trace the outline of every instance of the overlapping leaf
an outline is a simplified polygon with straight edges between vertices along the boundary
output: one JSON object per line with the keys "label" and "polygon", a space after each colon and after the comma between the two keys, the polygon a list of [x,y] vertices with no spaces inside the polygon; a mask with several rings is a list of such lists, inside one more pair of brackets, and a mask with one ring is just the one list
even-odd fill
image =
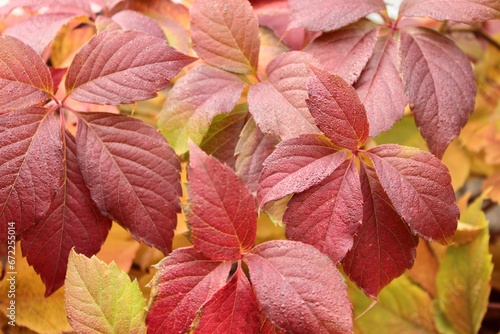
{"label": "overlapping leaf", "polygon": [[209,127],[214,116],[218,114],[227,114],[233,110],[245,86],[243,82],[233,75],[218,69],[205,65],[201,65],[191,70],[184,76],[177,81],[169,93],[168,98],[160,114],[158,126],[179,155],[188,151],[188,138],[193,140],[196,144],[200,144]]}
{"label": "overlapping leaf", "polygon": [[48,99],[49,95],[53,93],[53,82],[49,70],[45,64],[44,60],[32,49],[24,43],[13,37],[4,35],[0,37],[0,105],[2,111],[16,109],[23,109],[35,105]]}
{"label": "overlapping leaf", "polygon": [[403,16],[408,16],[429,17],[437,20],[444,21],[449,20],[467,23],[483,22],[489,20],[500,18],[500,3],[495,0],[404,0],[401,4],[399,14]]}
{"label": "overlapping leaf", "polygon": [[369,21],[361,21],[338,30],[324,34],[316,39],[305,48],[304,51],[310,53],[319,60],[325,70],[338,75],[345,79],[348,83],[353,84],[358,78],[372,55],[377,38],[378,29],[376,25]]}
{"label": "overlapping leaf", "polygon": [[225,286],[232,263],[210,260],[191,247],[176,250],[158,264],[158,271],[152,284],[153,288],[152,296],[146,320],[149,333],[155,333],[174,334],[187,332],[196,315],[199,308],[207,301],[221,288]]}
{"label": "overlapping leaf", "polygon": [[230,1],[218,0],[211,1],[197,0],[192,5],[190,10],[191,18],[191,36],[194,44],[194,48],[200,58],[212,65],[228,71],[239,73],[246,73],[257,70],[260,40],[259,41],[258,20],[251,6],[247,0],[234,0]]}
{"label": "overlapping leaf", "polygon": [[342,262],[346,274],[368,295],[375,299],[380,290],[401,274],[412,265],[415,257],[418,238],[412,234],[409,227],[392,206],[390,201],[380,183],[374,170],[362,162],[360,175],[361,181],[361,187],[364,203],[362,207],[363,213],[363,221],[354,239],[354,245]]}
{"label": "overlapping leaf", "polygon": [[293,196],[289,203],[282,221],[286,224],[286,234],[288,238],[310,244],[325,254],[327,254],[334,263],[338,263],[352,246],[354,233],[358,230],[363,214],[363,201],[358,173],[353,160],[346,160],[329,176],[320,183],[299,194]]}
{"label": "overlapping leaf", "polygon": [[66,282],[66,309],[68,318],[72,328],[78,332],[123,333],[143,333],[145,329],[145,308],[146,304],[137,281],[130,282],[130,278],[125,272],[121,271],[115,263],[108,265],[95,257],[88,258],[72,250],[69,256],[68,268]]}
{"label": "overlapping leaf", "polygon": [[255,240],[256,230],[256,211],[254,199],[244,184],[229,167],[225,166],[214,158],[207,155],[195,145],[191,145],[190,149],[189,186],[189,197],[191,204],[189,212],[189,222],[192,228],[192,240],[195,248],[211,259],[218,260],[233,260],[239,258],[242,252],[252,247]]}
{"label": "overlapping leaf", "polygon": [[335,30],[352,23],[371,13],[385,9],[385,4],[383,0],[312,0],[308,1],[296,0],[289,0],[289,4],[291,9],[291,15],[292,19],[289,27],[293,28],[298,27],[303,27],[309,30],[316,31],[326,31]]}
{"label": "overlapping leaf", "polygon": [[258,246],[244,258],[249,267],[251,280],[258,300],[264,311],[272,322],[286,331],[297,333],[352,333],[352,312],[348,298],[346,286],[341,275],[331,261],[312,246],[292,241],[270,241]]}
{"label": "overlapping leaf", "polygon": [[135,238],[159,249],[165,253],[170,253],[173,234],[177,219],[176,215],[180,210],[178,197],[181,191],[179,181],[179,161],[165,139],[153,128],[136,119],[124,116],[102,113],[86,113],[79,116],[76,140],[78,161],[84,179],[94,201],[102,214],[118,222],[131,231]]}
{"label": "overlapping leaf", "polygon": [[106,31],[95,36],[77,53],[68,71],[65,84],[67,93],[73,98],[79,101],[92,103],[116,105],[122,103],[129,103],[154,97],[158,91],[166,87],[174,76],[185,66],[195,59],[178,52],[167,44],[165,40],[136,31]]}
{"label": "overlapping leaf", "polygon": [[63,182],[56,194],[47,212],[36,226],[22,234],[22,253],[39,274],[46,285],[46,295],[50,295],[64,284],[70,250],[74,247],[76,251],[87,256],[91,256],[97,253],[105,239],[111,226],[111,221],[100,214],[96,206],[91,200],[89,191],[85,185],[77,162],[75,140],[71,133],[65,132],[65,158],[63,168]]}
{"label": "overlapping leaf", "polygon": [[117,23],[124,29],[141,31],[149,35],[164,39],[165,35],[159,25],[152,19],[138,12],[130,10],[124,10],[115,14],[111,17],[113,21]]}
{"label": "overlapping leaf", "polygon": [[310,55],[299,51],[291,51],[283,54],[274,59],[265,70],[269,80],[251,86],[248,95],[249,110],[262,132],[269,133],[282,140],[292,138],[302,134],[319,132],[308,109],[305,100],[307,96],[307,84],[310,74],[309,65],[319,65],[316,59]]}
{"label": "overlapping leaf", "polygon": [[28,109],[0,114],[0,241],[7,241],[7,222],[16,222],[15,232],[18,236],[38,222],[46,213],[56,192],[60,186],[62,178],[61,164],[63,159],[60,126],[52,111],[43,108],[33,107]]}
{"label": "overlapping leaf", "polygon": [[400,43],[401,68],[405,89],[409,99],[410,106],[415,115],[415,119],[422,135],[433,153],[439,157],[442,156],[448,144],[457,137],[474,108],[476,89],[475,81],[470,62],[454,42],[431,30],[423,28],[410,28],[402,31]]}

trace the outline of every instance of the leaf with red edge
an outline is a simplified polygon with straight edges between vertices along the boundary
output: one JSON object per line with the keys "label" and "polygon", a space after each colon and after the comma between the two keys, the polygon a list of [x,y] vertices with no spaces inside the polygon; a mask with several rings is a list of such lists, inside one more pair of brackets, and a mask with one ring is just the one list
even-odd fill
{"label": "leaf with red edge", "polygon": [[354,160],[350,159],[345,161],[329,176],[320,183],[299,194],[293,196],[289,202],[283,218],[286,228],[286,234],[288,239],[299,241],[312,245],[325,254],[336,264],[343,258],[348,250],[352,247],[354,235],[360,226],[363,213],[363,202],[360,183]]}
{"label": "leaf with red edge", "polygon": [[190,9],[191,21],[191,35],[195,50],[200,57],[208,63],[225,70],[237,73],[246,73],[257,70],[260,43],[257,17],[247,0],[234,0],[230,1],[220,0],[207,1],[203,0],[195,0]]}
{"label": "leaf with red edge", "polygon": [[399,74],[398,67],[397,48],[395,40],[390,36],[385,36],[378,39],[372,57],[358,79],[354,86],[359,95],[360,99],[365,107],[370,127],[370,136],[375,136],[389,129],[398,120],[403,116],[404,110],[407,103],[407,98],[405,95],[402,81]]}
{"label": "leaf with red edge", "polygon": [[190,147],[190,163],[188,172],[189,180],[189,197],[191,204],[188,217],[191,228],[191,238],[195,248],[211,259],[222,260],[234,260],[240,258],[242,252],[252,247],[254,243],[256,234],[256,211],[254,199],[245,185],[230,168],[224,165],[216,159],[209,156],[193,143]]}
{"label": "leaf with red edge", "polygon": [[249,266],[250,278],[258,300],[269,319],[275,324],[287,332],[300,333],[336,333],[343,334],[352,332],[352,311],[343,277],[329,258],[310,245],[292,241],[277,240],[260,244],[251,253],[245,254],[244,260]]}
{"label": "leaf with red edge", "polygon": [[255,123],[254,119],[249,119],[249,120],[241,132],[239,140],[235,149],[235,155],[237,156],[235,166],[235,170],[238,176],[245,182],[249,189],[253,192],[257,191],[259,177],[262,170],[265,159],[273,152],[275,147],[278,143],[278,140],[270,135],[266,135],[262,133]]}
{"label": "leaf with red edge", "polygon": [[32,49],[24,43],[13,37],[2,35],[0,38],[0,109],[5,110],[23,109],[35,105],[48,99],[49,95],[53,93],[53,82],[49,70],[45,64],[44,60]]}
{"label": "leaf with red edge", "polygon": [[111,18],[112,20],[120,25],[123,29],[130,30],[134,30],[141,31],[149,35],[157,37],[165,40],[165,35],[160,27],[156,21],[136,11],[130,10],[124,10],[114,14]]}
{"label": "leaf with red edge", "polygon": [[322,132],[331,139],[334,144],[351,150],[355,150],[365,143],[368,137],[369,127],[365,109],[353,87],[340,77],[317,68],[311,68],[314,74],[311,78],[308,84],[309,99],[306,101],[310,111],[316,121],[316,123]]}
{"label": "leaf with red edge", "polygon": [[259,184],[257,196],[259,207],[262,208],[266,203],[280,199],[290,194],[301,192],[321,182],[335,170],[346,158],[348,154],[344,151],[339,151],[327,138],[322,135],[303,135],[303,136],[285,141],[277,145],[276,149],[266,160],[259,180]]}
{"label": "leaf with red edge", "polygon": [[59,122],[52,112],[43,108],[34,107],[13,112],[0,113],[0,242],[7,240],[7,222],[15,222],[15,232],[18,237],[40,220],[46,213],[56,192],[60,186],[62,178],[62,163],[63,159],[61,135]]}
{"label": "leaf with red edge", "polygon": [[458,136],[473,110],[475,102],[476,86],[474,76],[471,65],[465,54],[449,39],[429,29],[421,28],[410,28],[401,31],[400,49],[401,61],[401,72],[411,108],[415,115],[415,121],[430,149],[436,156],[441,157],[449,143]]}
{"label": "leaf with red edge", "polygon": [[299,0],[289,0],[289,5],[291,9],[291,14],[292,20],[288,28],[304,27],[309,30],[316,31],[329,31],[338,29],[355,22],[369,14],[375,12],[385,9],[385,4],[383,0],[311,0],[307,1]]}
{"label": "leaf with red edge", "polygon": [[96,206],[91,199],[89,190],[85,186],[77,161],[75,139],[67,130],[65,136],[65,159],[63,166],[64,181],[53,199],[48,211],[36,226],[23,233],[21,245],[23,254],[41,277],[46,287],[46,296],[51,294],[64,284],[70,250],[74,247],[76,251],[89,257],[97,253],[101,247],[111,227],[111,221],[100,214]]}
{"label": "leaf with red edge", "polygon": [[363,222],[354,239],[354,245],[342,261],[343,268],[347,275],[370,297],[375,298],[381,289],[412,266],[415,258],[418,238],[412,234],[408,225],[394,209],[373,168],[361,161],[361,170],[360,175],[364,202],[363,209]]}
{"label": "leaf with red edge", "polygon": [[67,94],[78,101],[92,103],[117,105],[123,103],[130,103],[155,97],[157,91],[164,89],[183,67],[191,63],[195,59],[178,52],[167,44],[165,40],[136,31],[105,31],[95,36],[79,50],[69,68],[65,82]]}
{"label": "leaf with red edge", "polygon": [[199,322],[193,333],[220,334],[230,333],[239,334],[246,334],[259,333],[259,309],[256,298],[251,286],[240,265],[239,264],[236,272],[223,288],[216,292],[212,297],[202,308]]}
{"label": "leaf with red edge", "polygon": [[433,155],[415,148],[401,146],[393,144],[387,144],[378,146],[368,151],[367,153],[374,166],[376,172],[382,186],[397,212],[409,225],[412,231],[423,238],[430,241],[435,240],[442,243],[449,243],[456,229],[459,214],[449,172],[445,165]]}
{"label": "leaf with red edge", "polygon": [[441,21],[449,20],[466,23],[477,23],[500,18],[500,3],[496,0],[404,0],[400,5],[399,15],[410,17],[429,17]]}
{"label": "leaf with red edge", "polygon": [[47,46],[52,42],[61,28],[69,22],[79,16],[73,12],[58,12],[54,13],[47,13],[33,16],[8,28],[3,34],[17,38],[31,47],[37,54],[42,55]]}
{"label": "leaf with red edge", "polygon": [[188,138],[197,144],[200,144],[209,127],[212,120],[217,114],[226,114],[231,112],[240,98],[245,85],[237,76],[204,64],[192,69],[185,75],[178,80],[168,94],[168,98],[159,116],[158,127],[178,154],[182,154],[188,151]]}
{"label": "leaf with red edge", "polygon": [[158,271],[152,282],[152,295],[146,320],[149,333],[175,334],[187,332],[196,316],[198,310],[205,303],[221,288],[225,285],[231,268],[231,263],[211,260],[196,251],[192,246],[188,248],[181,248],[174,251],[157,265]]}
{"label": "leaf with red edge", "polygon": [[76,139],[78,160],[85,183],[89,189],[93,200],[102,214],[116,221],[129,230],[136,239],[159,249],[166,254],[171,251],[172,239],[177,220],[177,214],[180,210],[179,197],[181,193],[180,184],[180,165],[177,157],[164,138],[153,128],[136,119],[126,116],[103,113],[83,113],[78,115],[78,122]]}
{"label": "leaf with red edge", "polygon": [[364,19],[363,21],[350,25],[339,30],[324,34],[316,39],[305,48],[304,51],[311,54],[320,61],[324,69],[345,79],[348,83],[352,84],[357,80],[373,53],[373,49],[377,40],[378,27],[373,23]]}
{"label": "leaf with red edge", "polygon": [[292,51],[283,54],[274,59],[268,66],[266,70],[268,81],[251,85],[248,95],[249,110],[262,132],[271,134],[283,140],[292,138],[302,134],[319,132],[309,111],[305,100],[307,96],[307,84],[310,74],[309,64],[319,66],[317,60],[309,54],[298,51]]}

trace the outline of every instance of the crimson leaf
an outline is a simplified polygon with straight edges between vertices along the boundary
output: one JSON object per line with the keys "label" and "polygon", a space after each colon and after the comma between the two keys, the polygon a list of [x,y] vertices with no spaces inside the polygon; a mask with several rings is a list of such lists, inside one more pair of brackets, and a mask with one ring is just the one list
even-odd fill
{"label": "crimson leaf", "polygon": [[47,212],[38,224],[23,234],[21,244],[23,254],[39,274],[46,285],[46,296],[51,294],[64,284],[70,250],[74,247],[76,251],[89,257],[97,253],[105,239],[111,226],[111,221],[100,214],[96,206],[91,200],[89,191],[85,185],[77,161],[75,139],[67,130],[64,137],[66,153],[63,167],[64,181],[57,192]]}
{"label": "crimson leaf", "polygon": [[53,84],[51,75],[43,59],[31,48],[16,38],[4,35],[0,37],[0,107],[4,110],[23,109],[35,105],[48,99],[49,95],[53,93]]}
{"label": "crimson leaf", "polygon": [[257,72],[258,59],[260,43],[257,18],[251,6],[247,0],[234,0],[230,1],[220,0],[207,1],[203,0],[195,0],[190,9],[191,21],[191,36],[194,44],[194,48],[198,55],[209,64],[231,72],[244,73],[251,71]]}
{"label": "crimson leaf", "polygon": [[342,276],[333,263],[327,257],[312,246],[292,241],[275,240],[261,244],[250,253],[246,254],[244,258],[249,268],[251,281],[258,300],[269,319],[280,328],[295,333],[352,333],[352,312],[345,283]]}
{"label": "crimson leaf", "polygon": [[307,104],[318,126],[323,133],[332,140],[334,144],[351,150],[355,150],[361,146],[367,140],[369,129],[368,122],[365,109],[353,87],[339,77],[317,68],[311,68],[314,74],[311,78],[308,84],[309,99],[307,100]]}
{"label": "crimson leaf", "polygon": [[207,258],[193,248],[178,248],[158,264],[158,271],[152,283],[153,289],[146,321],[149,333],[175,334],[188,332],[199,308],[212,297],[212,295],[225,285],[232,263],[211,260]]}
{"label": "crimson leaf", "polygon": [[399,215],[393,207],[373,169],[361,161],[361,170],[360,175],[364,202],[363,209],[363,222],[354,239],[354,245],[342,261],[343,267],[347,275],[368,295],[375,299],[381,289],[394,279],[402,274],[406,269],[411,267],[415,257],[418,238],[412,234],[408,225]]}
{"label": "crimson leaf", "polygon": [[269,80],[251,86],[248,95],[249,110],[262,132],[269,133],[282,140],[292,138],[302,134],[319,132],[309,111],[305,100],[307,96],[307,84],[310,74],[308,64],[319,65],[316,59],[309,54],[297,51],[291,51],[283,54],[275,58],[265,69]]}
{"label": "crimson leaf", "polygon": [[350,84],[354,83],[358,78],[371,56],[377,39],[378,28],[375,24],[369,21],[362,21],[343,28],[339,30],[324,34],[315,40],[304,49],[304,51],[310,53],[319,60],[324,69],[343,78]]}
{"label": "crimson leaf", "polygon": [[136,30],[141,31],[149,35],[164,39],[165,35],[159,25],[152,19],[136,11],[128,10],[124,10],[117,13],[112,16],[112,20],[120,25],[123,29],[132,30]]}
{"label": "crimson leaf", "polygon": [[18,236],[38,222],[46,213],[54,196],[60,185],[62,177],[61,168],[63,159],[60,126],[53,112],[43,108],[31,107],[31,108],[12,112],[0,113],[0,241],[7,241],[7,222],[16,222],[15,231]]}
{"label": "crimson leaf", "polygon": [[456,229],[459,212],[455,202],[455,197],[451,182],[451,178],[445,165],[433,155],[415,148],[401,146],[393,144],[387,144],[378,146],[368,151],[368,155],[373,164],[378,177],[383,188],[387,194],[397,212],[410,226],[412,232],[430,241],[434,240],[444,243],[449,242]]}
{"label": "crimson leaf", "polygon": [[84,180],[90,191],[92,198],[102,214],[118,222],[131,231],[135,238],[159,249],[165,253],[170,253],[173,234],[180,209],[178,197],[181,193],[180,184],[180,166],[177,157],[164,138],[153,128],[136,119],[124,116],[104,113],[86,113],[79,115],[76,140],[78,160]]}
{"label": "crimson leaf", "polygon": [[354,236],[360,224],[363,213],[362,209],[363,203],[359,178],[353,159],[345,161],[329,176],[320,183],[299,194],[294,195],[288,203],[288,207],[282,220],[286,225],[286,234],[288,238],[310,244],[325,254],[327,254],[334,263],[338,263],[352,246]]}
{"label": "crimson leaf", "polygon": [[255,240],[256,230],[256,212],[254,199],[244,184],[231,169],[214,158],[209,156],[196,146],[192,144],[190,148],[189,185],[189,196],[191,204],[189,212],[189,222],[192,228],[191,237],[195,248],[211,259],[218,260],[231,260],[238,259],[243,251],[252,247]]}
{"label": "crimson leaf", "polygon": [[428,17],[442,21],[449,20],[467,23],[483,22],[489,20],[500,18],[500,3],[495,0],[404,0],[401,4],[399,12],[401,16],[410,16]]}
{"label": "crimson leaf", "polygon": [[347,153],[343,151],[338,151],[327,138],[322,135],[303,135],[297,138],[286,140],[277,145],[276,149],[266,160],[259,181],[257,196],[260,209],[267,203],[284,197],[290,194],[301,192],[321,182],[337,168],[347,158]]}
{"label": "crimson leaf", "polygon": [[449,39],[429,29],[421,28],[411,28],[401,31],[400,51],[401,55],[401,70],[406,91],[408,95],[411,108],[415,114],[415,119],[422,135],[426,140],[432,152],[439,157],[441,157],[449,143],[457,137],[474,108],[476,89],[475,81],[470,62],[462,51]]}
{"label": "crimson leaf", "polygon": [[289,0],[292,20],[288,28],[303,27],[313,31],[328,31],[335,30],[354,22],[371,13],[379,11],[385,8],[384,0],[311,0],[307,1],[299,0]]}
{"label": "crimson leaf", "polygon": [[404,91],[403,84],[399,75],[396,43],[392,36],[385,36],[378,39],[373,55],[355,85],[357,91],[362,102],[365,107],[370,126],[370,136],[375,136],[388,129],[398,120],[403,116],[404,110],[407,100]]}
{"label": "crimson leaf", "polygon": [[240,265],[231,279],[225,286],[215,293],[209,301],[202,307],[201,316],[198,326],[195,328],[194,333],[221,334],[229,333],[240,334],[246,334],[259,333],[259,310],[256,298],[251,286]]}
{"label": "crimson leaf", "polygon": [[67,93],[73,98],[79,101],[92,103],[117,105],[123,103],[129,103],[154,97],[158,91],[166,87],[174,76],[185,66],[195,59],[178,52],[167,44],[165,40],[136,31],[104,31],[94,37],[78,51],[68,70],[65,84]]}

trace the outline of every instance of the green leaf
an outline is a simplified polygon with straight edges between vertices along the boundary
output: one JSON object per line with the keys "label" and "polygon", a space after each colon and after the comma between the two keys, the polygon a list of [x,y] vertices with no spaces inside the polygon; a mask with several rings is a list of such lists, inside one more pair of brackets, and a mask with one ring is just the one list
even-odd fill
{"label": "green leaf", "polygon": [[132,282],[127,274],[119,269],[114,262],[108,265],[94,256],[90,259],[72,250],[70,254],[66,279],[66,310],[69,321],[74,330],[80,333],[96,332],[101,333],[144,333],[146,329],[145,324],[145,310],[146,304],[136,280]]}
{"label": "green leaf", "polygon": [[488,250],[489,237],[488,222],[481,208],[483,197],[479,197],[462,215],[461,222],[482,229],[475,239],[466,244],[448,247],[437,275],[437,291],[436,322],[440,332],[457,334],[464,333],[477,333],[487,308],[488,300],[491,288],[489,284],[493,267],[491,255]]}
{"label": "green leaf", "polygon": [[406,275],[404,275],[393,281],[379,293],[377,304],[367,311],[373,301],[367,297],[358,289],[354,287],[350,288],[350,296],[355,308],[355,316],[358,317],[355,324],[362,334],[395,333],[415,334],[413,333],[437,333],[434,325],[432,300],[428,293],[417,285],[412,283]]}

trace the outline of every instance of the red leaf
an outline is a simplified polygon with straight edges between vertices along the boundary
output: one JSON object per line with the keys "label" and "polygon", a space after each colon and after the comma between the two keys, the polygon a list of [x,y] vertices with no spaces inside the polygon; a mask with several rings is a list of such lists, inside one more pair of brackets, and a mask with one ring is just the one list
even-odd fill
{"label": "red leaf", "polygon": [[272,322],[287,332],[298,333],[351,333],[353,329],[351,304],[348,298],[347,289],[342,276],[335,266],[328,258],[312,246],[292,241],[277,240],[260,244],[251,253],[245,254],[245,260],[249,268],[251,281],[258,300],[264,311]]}
{"label": "red leaf", "polygon": [[325,70],[338,75],[345,79],[350,84],[354,83],[358,78],[372,55],[377,38],[378,28],[373,22],[363,20],[363,21],[348,26],[336,31],[324,34],[315,40],[303,50],[309,53],[319,60]]}
{"label": "red leaf", "polygon": [[289,0],[289,5],[291,9],[292,20],[290,24],[289,28],[303,27],[309,30],[316,31],[328,31],[335,30],[347,25],[355,22],[369,14],[375,12],[385,9],[385,4],[383,0],[311,0],[307,1],[299,0]]}
{"label": "red leaf", "polygon": [[368,136],[369,128],[365,109],[353,87],[339,77],[317,68],[312,68],[314,74],[311,78],[308,84],[309,99],[306,101],[309,109],[321,131],[337,145],[351,150],[355,150],[364,144]]}
{"label": "red leaf", "polygon": [[232,334],[246,334],[259,333],[259,310],[256,298],[251,286],[239,264],[237,271],[226,285],[214,294],[210,300],[203,306],[198,326],[195,328],[194,333],[221,334],[231,333]]}
{"label": "red leaf", "polygon": [[262,334],[284,334],[286,333],[282,330],[276,327],[267,317],[265,313],[264,313],[261,308],[260,313],[260,318],[261,324],[259,333]]}
{"label": "red leaf", "polygon": [[79,16],[73,12],[58,12],[56,13],[47,13],[33,16],[8,28],[4,33],[5,34],[16,38],[22,41],[32,48],[37,54],[42,55],[46,48],[55,38],[60,29],[74,18]]}
{"label": "red leaf", "polygon": [[377,42],[373,55],[355,85],[354,85],[359,95],[360,99],[365,107],[370,127],[370,136],[375,136],[389,129],[398,120],[403,116],[404,111],[407,101],[404,91],[403,84],[399,75],[396,43],[391,36],[383,36]]}
{"label": "red leaf", "polygon": [[266,82],[251,85],[248,95],[249,110],[262,132],[271,134],[283,140],[293,138],[302,134],[319,132],[309,111],[305,100],[307,96],[307,84],[310,74],[308,64],[319,65],[316,59],[310,55],[299,51],[291,51],[283,54],[274,59],[268,66],[266,70],[268,77]]}
{"label": "red leaf", "polygon": [[293,193],[299,193],[321,182],[335,170],[347,158],[347,153],[343,151],[338,151],[327,138],[321,135],[303,135],[303,136],[285,141],[277,145],[276,149],[266,160],[259,181],[259,185],[257,197],[260,209],[269,201],[274,201]]}
{"label": "red leaf", "polygon": [[401,70],[406,91],[408,95],[410,106],[415,114],[416,123],[420,129],[422,135],[426,140],[432,152],[439,157],[441,157],[449,143],[459,135],[461,129],[467,121],[474,108],[476,89],[475,81],[470,62],[462,51],[449,39],[431,30],[422,28],[410,28],[401,32],[400,50],[401,56]]}
{"label": "red leaf", "polygon": [[241,256],[241,252],[252,247],[255,241],[256,229],[256,211],[254,199],[244,184],[231,169],[214,158],[209,156],[196,146],[190,145],[190,164],[188,173],[189,179],[189,197],[191,204],[189,212],[189,222],[192,228],[191,236],[194,246],[206,256],[212,259],[221,260],[235,260]]}
{"label": "red leaf", "polygon": [[416,253],[416,247],[418,243],[418,238],[412,234],[408,225],[397,213],[379,181],[374,169],[361,162],[361,182],[364,201],[363,210],[363,222],[354,239],[354,245],[342,262],[344,270],[355,283],[370,297],[375,298],[381,289],[412,266]]}
{"label": "red leaf", "polygon": [[56,91],[58,87],[67,71],[67,68],[51,68],[53,67],[49,68],[53,83],[53,86]]}
{"label": "red leaf", "polygon": [[495,0],[404,0],[400,5],[399,15],[412,17],[416,16],[421,17],[429,17],[441,21],[449,20],[467,23],[483,22],[489,20],[500,18],[500,3]]}
{"label": "red leaf", "polygon": [[178,52],[167,44],[165,40],[136,31],[106,31],[95,36],[79,50],[68,70],[65,84],[67,93],[73,98],[82,102],[117,105],[123,103],[129,103],[154,97],[157,91],[164,89],[183,67],[192,62],[194,59]]}
{"label": "red leaf", "polygon": [[398,213],[410,226],[412,232],[430,241],[434,240],[444,243],[449,242],[456,229],[459,212],[455,202],[455,197],[449,172],[445,165],[433,155],[415,148],[399,146],[391,144],[377,146],[370,150],[368,154],[373,164],[381,184]]}
{"label": "red leaf", "polygon": [[195,0],[190,9],[191,21],[191,36],[194,44],[194,48],[200,58],[212,65],[228,71],[239,73],[246,73],[251,71],[257,72],[258,59],[260,43],[257,17],[247,0],[234,0],[230,1],[220,0],[207,1],[203,0]]}
{"label": "red leaf", "polygon": [[44,60],[31,48],[15,38],[8,36],[0,36],[0,108],[4,110],[23,109],[35,105],[48,99],[49,95],[53,93],[52,79],[49,70],[45,64]]}
{"label": "red leaf", "polygon": [[353,244],[353,237],[361,223],[363,202],[360,183],[354,160],[350,159],[345,161],[329,176],[320,183],[297,195],[294,195],[288,203],[288,207],[284,214],[283,221],[286,225],[286,234],[288,239],[300,241],[312,245],[325,254],[336,264],[342,259]]}
{"label": "red leaf", "polygon": [[245,182],[249,189],[253,192],[257,191],[259,177],[262,170],[265,159],[274,151],[275,147],[278,143],[278,140],[271,136],[263,134],[252,119],[250,119],[241,131],[240,138],[235,150],[236,159],[235,168],[237,175]]}
{"label": "red leaf", "polygon": [[177,157],[164,138],[153,128],[134,118],[106,113],[87,113],[79,115],[76,140],[78,160],[84,180],[90,191],[92,198],[102,214],[113,219],[128,229],[136,239],[158,248],[166,254],[170,252],[173,235],[177,219],[177,214],[180,210],[178,197],[181,193],[180,184],[180,166]]}
{"label": "red leaf", "polygon": [[61,167],[63,159],[60,125],[53,113],[43,108],[33,107],[28,109],[5,113],[0,113],[0,242],[7,240],[7,222],[15,222],[15,232],[18,237],[40,220],[46,213],[54,196],[60,185],[62,177]]}
{"label": "red leaf", "polygon": [[187,332],[196,316],[197,310],[221,288],[225,285],[231,268],[231,263],[212,260],[207,258],[193,248],[189,247],[176,250],[158,264],[158,271],[152,283],[152,294],[149,311],[146,318],[148,333],[176,334]]}
{"label": "red leaf", "polygon": [[149,35],[157,37],[165,40],[165,34],[156,21],[136,11],[130,10],[124,10],[115,14],[111,17],[113,21],[119,24],[123,29],[130,30],[134,30],[141,31]]}
{"label": "red leaf", "polygon": [[64,284],[68,259],[70,251],[74,246],[76,251],[90,257],[98,252],[107,235],[111,225],[111,221],[100,214],[96,206],[91,200],[89,191],[85,185],[77,161],[75,139],[70,133],[65,132],[65,159],[63,166],[64,181],[55,196],[46,214],[36,226],[23,233],[21,245],[23,254],[41,277],[46,287],[46,296],[51,294]]}

